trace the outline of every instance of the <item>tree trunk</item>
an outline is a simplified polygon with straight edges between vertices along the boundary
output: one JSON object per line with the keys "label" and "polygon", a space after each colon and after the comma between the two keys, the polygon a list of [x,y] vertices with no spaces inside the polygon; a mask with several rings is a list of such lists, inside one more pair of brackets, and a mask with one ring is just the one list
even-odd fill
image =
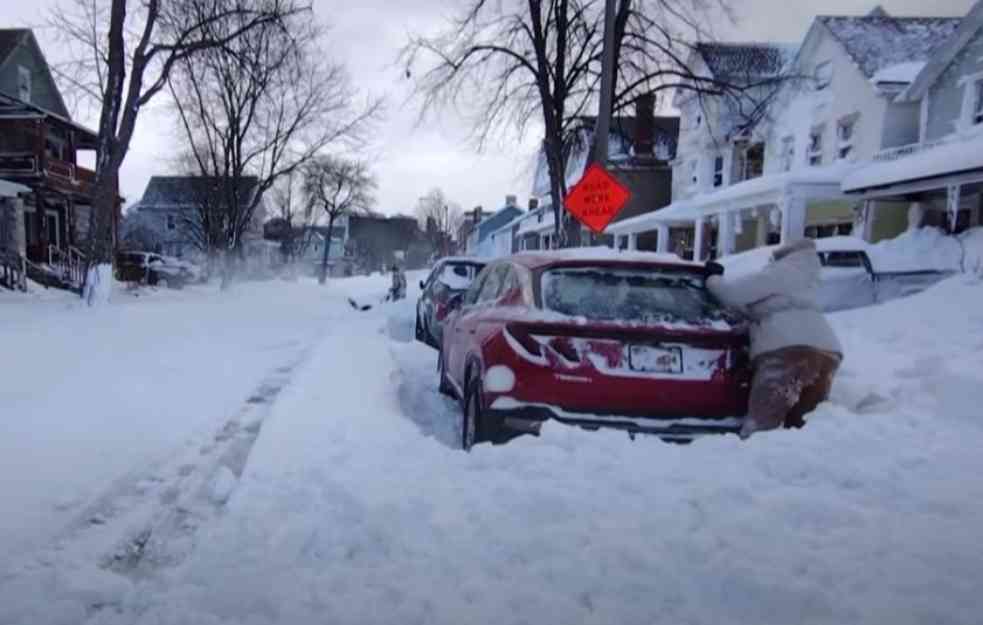
{"label": "tree trunk", "polygon": [[332,214],[329,215],[328,232],[325,241],[321,269],[318,280],[321,285],[325,284],[327,280],[328,265],[329,255],[331,244],[333,229],[333,224],[335,220],[335,216]]}

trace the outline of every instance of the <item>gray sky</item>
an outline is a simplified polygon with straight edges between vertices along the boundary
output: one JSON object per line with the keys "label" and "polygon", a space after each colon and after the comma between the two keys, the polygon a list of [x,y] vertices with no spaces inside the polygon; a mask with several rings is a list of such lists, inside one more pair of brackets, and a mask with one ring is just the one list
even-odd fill
{"label": "gray sky", "polygon": [[[468,125],[463,117],[450,112],[418,126],[416,104],[407,102],[409,83],[394,62],[409,33],[439,29],[445,16],[458,4],[448,0],[367,0],[345,3],[329,0],[313,0],[317,17],[331,25],[327,53],[346,63],[359,88],[387,99],[387,117],[377,128],[369,159],[379,182],[378,209],[386,213],[412,213],[417,198],[433,187],[442,187],[448,196],[468,209],[478,204],[498,209],[507,194],[515,194],[525,203],[532,178],[531,164],[539,137],[530,136],[489,146],[483,154],[477,154],[468,140]],[[731,0],[741,18],[735,26],[726,28],[728,39],[799,42],[816,14],[864,14],[874,7],[876,0]],[[150,175],[170,173],[170,161],[180,140],[175,121],[160,102],[139,119],[137,132],[123,169],[121,187],[129,203],[139,199]],[[883,0],[880,4],[893,15],[964,15],[974,0]],[[12,26],[37,26],[58,0],[0,0],[2,23]],[[42,28],[35,31],[50,60],[56,56],[50,37]],[[93,119],[79,119],[83,123],[95,127]]]}

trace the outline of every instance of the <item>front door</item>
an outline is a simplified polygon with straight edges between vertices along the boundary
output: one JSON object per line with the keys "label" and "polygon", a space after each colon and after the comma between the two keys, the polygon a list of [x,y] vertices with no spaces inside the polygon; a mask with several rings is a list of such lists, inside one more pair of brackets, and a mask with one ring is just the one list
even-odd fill
{"label": "front door", "polygon": [[49,209],[45,211],[46,224],[45,222],[47,237],[49,245],[54,245],[59,248],[61,248],[61,240],[60,217],[58,211]]}

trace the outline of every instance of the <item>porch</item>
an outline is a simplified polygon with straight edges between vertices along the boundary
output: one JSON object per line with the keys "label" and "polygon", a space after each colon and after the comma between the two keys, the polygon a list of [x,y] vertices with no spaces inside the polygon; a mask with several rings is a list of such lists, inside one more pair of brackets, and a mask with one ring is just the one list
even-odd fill
{"label": "porch", "polygon": [[863,203],[862,220],[865,238],[876,240],[893,236],[910,227],[935,226],[956,234],[983,224],[983,135],[955,136],[939,141],[909,145],[880,152],[871,164],[852,173],[843,180],[843,191]]}
{"label": "porch", "polygon": [[855,216],[852,202],[841,192],[840,183],[844,169],[839,165],[763,176],[745,181],[715,192],[676,202],[666,208],[610,225],[607,232],[616,236],[618,248],[675,253],[685,258],[701,261],[744,251],[769,244],[784,243],[807,237],[814,238],[851,233]]}

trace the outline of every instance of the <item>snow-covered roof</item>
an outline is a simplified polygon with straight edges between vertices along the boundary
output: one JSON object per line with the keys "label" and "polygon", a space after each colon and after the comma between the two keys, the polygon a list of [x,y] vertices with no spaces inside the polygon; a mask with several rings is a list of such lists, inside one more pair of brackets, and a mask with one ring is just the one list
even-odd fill
{"label": "snow-covered roof", "polygon": [[983,137],[978,136],[973,138],[950,142],[903,157],[893,161],[875,162],[850,173],[844,178],[842,187],[845,192],[855,192],[893,184],[976,170],[983,170]]}
{"label": "snow-covered roof", "polygon": [[691,266],[702,266],[703,263],[685,260],[674,254],[639,251],[620,250],[604,246],[592,246],[594,247],[565,248],[554,250],[544,250],[524,252],[514,255],[520,259],[527,258],[550,260],[568,260],[572,261],[589,260],[604,260],[634,262],[646,262],[667,263]]}
{"label": "snow-covered roof", "polygon": [[519,235],[535,232],[541,232],[547,230],[552,230],[554,225],[554,214],[552,209],[541,209],[541,213],[530,213],[527,217],[521,224],[518,231]]}
{"label": "snow-covered roof", "polygon": [[797,44],[766,42],[714,43],[697,43],[696,49],[703,59],[713,76],[719,79],[749,77],[761,78],[778,76],[794,57],[798,49]]}
{"label": "snow-covered roof", "polygon": [[0,197],[7,197],[14,198],[21,193],[27,193],[31,191],[30,188],[20,184],[1,179],[0,180]]}
{"label": "snow-covered roof", "polygon": [[927,61],[937,49],[951,37],[960,24],[960,18],[920,17],[892,17],[881,14],[865,16],[822,16],[816,17],[841,44],[867,78],[872,79],[880,70],[908,62]]}
{"label": "snow-covered roof", "polygon": [[680,200],[662,208],[627,219],[611,223],[606,229],[606,234],[621,234],[644,231],[656,228],[661,225],[672,223],[692,223],[701,215],[691,203],[685,200]]}
{"label": "snow-covered roof", "polygon": [[974,38],[983,26],[983,2],[978,1],[962,20],[954,35],[938,47],[925,67],[913,81],[906,91],[899,95],[895,100],[911,102],[920,100],[953,61],[958,53],[964,49]]}

